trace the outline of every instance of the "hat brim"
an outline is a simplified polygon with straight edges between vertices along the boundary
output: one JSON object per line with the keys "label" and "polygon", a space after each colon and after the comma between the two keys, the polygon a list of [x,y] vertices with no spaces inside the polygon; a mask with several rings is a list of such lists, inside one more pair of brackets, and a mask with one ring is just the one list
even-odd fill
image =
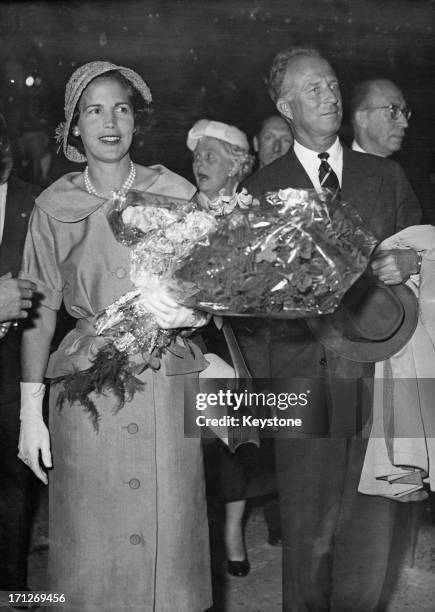
{"label": "hat brim", "polygon": [[404,317],[399,328],[393,336],[385,340],[379,341],[352,340],[344,336],[337,324],[338,319],[332,314],[306,319],[308,327],[317,340],[330,351],[337,355],[356,362],[377,362],[386,360],[398,352],[407,343],[414,333],[418,319],[418,302],[416,296],[410,288],[402,284],[388,286],[403,305]]}
{"label": "hat brim", "polygon": [[147,104],[151,102],[152,98],[150,89],[139,74],[129,68],[102,61],[94,61],[82,66],[72,75],[66,87],[71,89],[71,93],[65,101],[65,122],[63,125],[63,151],[66,158],[72,162],[81,163],[88,161],[86,156],[80,152],[77,148],[68,142],[69,135],[74,111],[81,96],[84,90],[94,79],[111,71],[117,71],[122,74],[127,81],[137,90]]}

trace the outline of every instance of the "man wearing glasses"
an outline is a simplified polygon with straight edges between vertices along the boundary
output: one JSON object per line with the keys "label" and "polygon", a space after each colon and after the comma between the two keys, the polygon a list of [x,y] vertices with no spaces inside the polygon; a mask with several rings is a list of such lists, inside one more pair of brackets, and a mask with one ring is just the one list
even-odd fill
{"label": "man wearing glasses", "polygon": [[380,79],[373,79],[361,82],[353,90],[350,109],[354,135],[352,149],[359,152],[368,153],[383,157],[387,157],[400,150],[412,111],[407,107],[402,93],[394,83],[388,80]]}

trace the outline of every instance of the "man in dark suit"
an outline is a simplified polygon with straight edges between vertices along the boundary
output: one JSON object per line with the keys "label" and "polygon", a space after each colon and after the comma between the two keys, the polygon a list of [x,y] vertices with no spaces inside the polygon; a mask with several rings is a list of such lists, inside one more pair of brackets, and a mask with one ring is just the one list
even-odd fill
{"label": "man in dark suit", "polygon": [[68,162],[61,152],[59,156],[53,149],[52,144],[53,138],[50,132],[49,124],[44,118],[34,117],[23,118],[20,127],[21,134],[20,141],[22,151],[23,159],[20,166],[17,170],[18,175],[25,181],[41,187],[46,188],[63,175],[69,172],[77,171],[76,165]]}
{"label": "man in dark suit", "polygon": [[[27,585],[27,555],[30,532],[31,501],[29,491],[33,477],[28,469],[17,457],[17,451],[19,431],[20,389],[20,351],[22,326],[11,325],[6,334],[0,341],[0,542],[0,590],[10,590],[25,589]],[[0,114],[0,220],[0,277],[0,296],[4,292],[20,294],[20,303],[14,317],[21,319],[27,316],[24,309],[31,306],[32,285],[26,281],[9,278],[10,274],[16,278],[19,271],[29,217],[34,203],[35,197],[41,190],[10,176],[12,158],[4,119]]]}
{"label": "man in dark suit", "polygon": [[[248,318],[236,323],[238,337],[252,373],[257,377],[287,378],[290,391],[296,383],[312,390],[311,409],[324,437],[305,436],[298,439],[278,436],[276,442],[276,456],[283,537],[283,609],[287,612],[370,612],[375,610],[380,598],[388,566],[392,533],[397,507],[392,500],[358,494],[357,488],[367,442],[358,435],[370,412],[370,399],[359,393],[361,377],[373,377],[374,365],[349,361],[330,352],[313,337],[304,320],[282,321],[265,321]],[[342,117],[342,105],[338,80],[330,64],[315,50],[298,48],[277,54],[271,69],[269,90],[279,112],[290,122],[296,143],[289,152],[248,179],[243,186],[259,199],[267,191],[290,187],[341,190],[341,199],[354,205],[379,241],[420,219],[419,205],[401,168],[394,162],[354,152],[344,147],[337,136]],[[418,255],[412,250],[405,252],[390,252],[372,261],[372,270],[386,284],[400,283],[418,269]],[[342,379],[351,379],[344,396]]]}
{"label": "man in dark suit", "polygon": [[389,157],[400,150],[412,111],[407,106],[402,92],[392,81],[385,79],[368,79],[357,84],[351,94],[350,109],[350,117],[353,127],[354,139],[352,143],[353,150],[365,153],[370,153],[383,157]]}

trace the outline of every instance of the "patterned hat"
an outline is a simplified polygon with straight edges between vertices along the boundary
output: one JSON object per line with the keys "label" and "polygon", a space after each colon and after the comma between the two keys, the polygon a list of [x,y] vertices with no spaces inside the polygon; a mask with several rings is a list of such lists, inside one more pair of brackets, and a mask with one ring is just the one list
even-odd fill
{"label": "patterned hat", "polygon": [[86,161],[86,157],[75,147],[68,143],[68,136],[70,131],[73,114],[82,93],[92,80],[101,75],[107,72],[115,70],[122,74],[141,95],[147,104],[151,102],[152,98],[150,90],[140,75],[128,68],[120,66],[104,61],[94,61],[83,65],[74,72],[67,83],[65,91],[65,122],[63,122],[56,128],[56,140],[62,144],[65,156],[71,161],[81,163]]}

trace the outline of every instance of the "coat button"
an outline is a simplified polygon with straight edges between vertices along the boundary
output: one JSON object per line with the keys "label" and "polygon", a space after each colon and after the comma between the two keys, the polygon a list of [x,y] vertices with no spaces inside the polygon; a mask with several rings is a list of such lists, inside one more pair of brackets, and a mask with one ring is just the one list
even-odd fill
{"label": "coat button", "polygon": [[138,489],[140,486],[140,482],[138,479],[134,478],[130,480],[129,483],[128,483],[131,489]]}
{"label": "coat button", "polygon": [[138,431],[138,426],[136,423],[132,422],[133,423],[128,424],[127,429],[128,433],[132,434],[136,434]]}
{"label": "coat button", "polygon": [[327,365],[327,362],[326,358],[322,357],[319,361],[319,364],[324,367]]}
{"label": "coat button", "polygon": [[141,536],[137,534],[132,534],[129,539],[131,544],[133,545],[137,545],[141,544],[142,540]]}
{"label": "coat button", "polygon": [[115,270],[115,274],[118,279],[122,279],[126,277],[127,273],[125,269],[123,267],[119,267]]}

